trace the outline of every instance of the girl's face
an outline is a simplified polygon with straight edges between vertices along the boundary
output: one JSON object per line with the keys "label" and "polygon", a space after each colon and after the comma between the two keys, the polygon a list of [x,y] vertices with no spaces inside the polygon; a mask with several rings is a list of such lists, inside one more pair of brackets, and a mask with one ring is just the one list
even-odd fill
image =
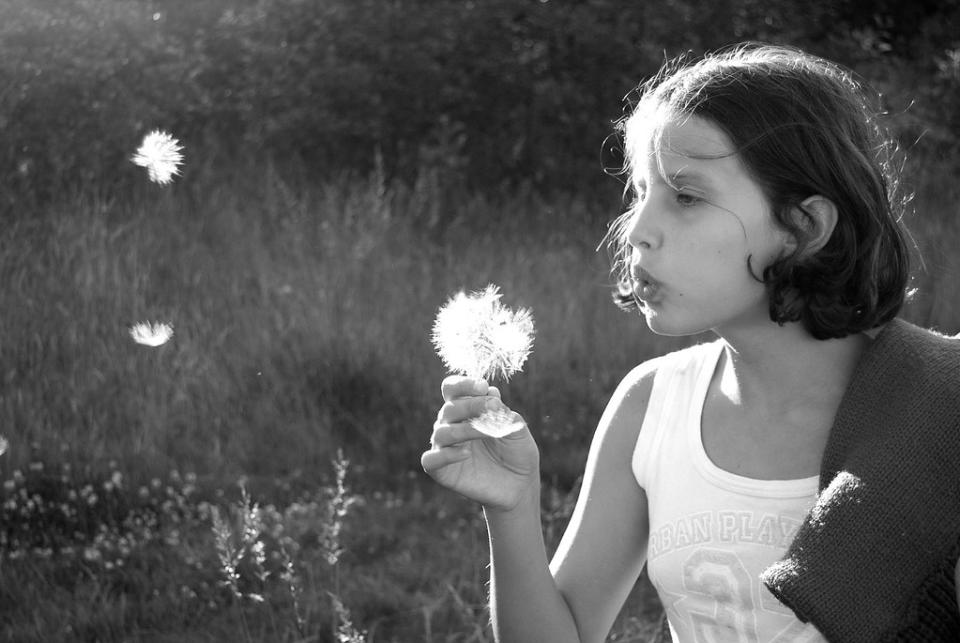
{"label": "girl's face", "polygon": [[632,180],[637,199],[629,213],[625,234],[631,250],[630,263],[631,286],[651,330],[662,335],[689,335],[711,329],[724,336],[724,331],[770,323],[765,286],[751,274],[747,260],[756,276],[786,249],[790,236],[775,224],[762,188],[748,175],[725,132],[700,117],[679,115],[663,119],[658,127],[633,122],[628,131],[627,143],[632,152]]}

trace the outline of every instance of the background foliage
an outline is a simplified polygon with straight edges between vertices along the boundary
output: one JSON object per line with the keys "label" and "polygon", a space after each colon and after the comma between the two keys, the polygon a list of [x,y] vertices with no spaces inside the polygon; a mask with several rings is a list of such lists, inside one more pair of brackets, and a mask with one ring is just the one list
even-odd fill
{"label": "background foliage", "polygon": [[707,50],[747,39],[790,43],[857,68],[885,94],[897,130],[909,149],[955,153],[960,129],[960,4],[955,0],[910,2],[848,0],[826,3],[744,0],[635,2],[631,0],[259,0],[77,0],[73,2],[4,0],[0,7],[0,108],[5,146],[0,152],[0,169],[7,183],[30,188],[33,195],[50,194],[66,186],[123,181],[129,148],[147,127],[166,126],[191,147],[204,146],[203,163],[229,163],[241,156],[301,160],[318,173],[368,172],[379,153],[387,174],[410,180],[427,169],[442,172],[446,184],[458,180],[483,189],[532,181],[538,188],[596,189],[602,142],[621,113],[625,94],[669,57]]}

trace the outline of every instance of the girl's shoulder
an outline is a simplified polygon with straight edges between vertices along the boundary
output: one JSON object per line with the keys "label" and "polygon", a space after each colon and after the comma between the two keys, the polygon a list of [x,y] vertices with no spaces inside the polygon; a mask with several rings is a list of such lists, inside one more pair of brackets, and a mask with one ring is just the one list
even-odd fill
{"label": "girl's shoulder", "polygon": [[617,388],[611,401],[616,406],[627,406],[632,413],[644,413],[655,381],[659,377],[680,375],[693,369],[698,369],[707,360],[715,360],[722,347],[722,340],[718,339],[714,341],[699,343],[646,360],[629,371]]}
{"label": "girl's shoulder", "polygon": [[722,347],[723,341],[719,339],[713,341],[697,343],[687,347],[667,353],[645,361],[633,368],[624,378],[622,384],[630,387],[638,385],[651,386],[657,374],[674,373],[698,367],[706,360],[714,360]]}
{"label": "girl's shoulder", "polygon": [[721,348],[719,341],[694,345],[647,360],[632,369],[623,379],[614,392],[601,418],[594,436],[592,451],[596,454],[592,460],[596,466],[619,471],[622,467],[633,480],[632,458],[654,391],[655,382],[660,378],[670,378],[687,373],[701,365],[707,359],[714,358]]}

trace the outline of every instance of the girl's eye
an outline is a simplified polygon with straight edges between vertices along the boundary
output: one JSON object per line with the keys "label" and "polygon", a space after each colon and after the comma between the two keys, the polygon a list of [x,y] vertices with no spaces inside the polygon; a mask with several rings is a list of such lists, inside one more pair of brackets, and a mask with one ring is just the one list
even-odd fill
{"label": "girl's eye", "polygon": [[682,206],[688,207],[694,205],[700,201],[700,199],[698,196],[688,193],[678,192],[675,197],[678,204]]}

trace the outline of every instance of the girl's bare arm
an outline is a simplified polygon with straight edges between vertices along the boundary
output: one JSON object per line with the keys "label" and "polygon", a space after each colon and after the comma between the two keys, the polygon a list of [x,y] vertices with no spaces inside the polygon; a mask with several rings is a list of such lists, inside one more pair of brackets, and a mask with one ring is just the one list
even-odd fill
{"label": "girl's bare arm", "polygon": [[491,603],[495,636],[500,643],[531,642],[556,642],[599,643],[604,641],[645,562],[648,529],[646,496],[633,477],[630,461],[649,396],[653,373],[651,366],[637,368],[617,389],[601,420],[593,440],[577,506],[554,558],[548,570],[539,513],[539,489],[512,513],[486,512],[491,548]]}
{"label": "girl's bare arm", "polygon": [[645,563],[649,530],[646,495],[633,476],[631,460],[649,399],[656,365],[654,361],[645,363],[632,371],[619,386],[602,417],[589,454],[583,484],[574,513],[551,563],[551,568],[558,587],[573,615],[582,643],[600,643],[605,639]]}
{"label": "girl's bare arm", "polygon": [[490,539],[491,567],[490,599],[494,634],[498,643],[582,643],[603,641],[644,564],[648,531],[646,497],[632,476],[630,459],[643,418],[654,371],[650,366],[636,368],[619,386],[602,417],[591,447],[583,485],[573,516],[552,563],[548,564],[540,518],[539,465],[528,429],[494,441],[481,437],[462,420],[477,415],[482,407],[482,391],[458,384],[445,387],[446,404],[434,432],[435,448],[423,456],[424,468],[439,482],[483,504]]}

